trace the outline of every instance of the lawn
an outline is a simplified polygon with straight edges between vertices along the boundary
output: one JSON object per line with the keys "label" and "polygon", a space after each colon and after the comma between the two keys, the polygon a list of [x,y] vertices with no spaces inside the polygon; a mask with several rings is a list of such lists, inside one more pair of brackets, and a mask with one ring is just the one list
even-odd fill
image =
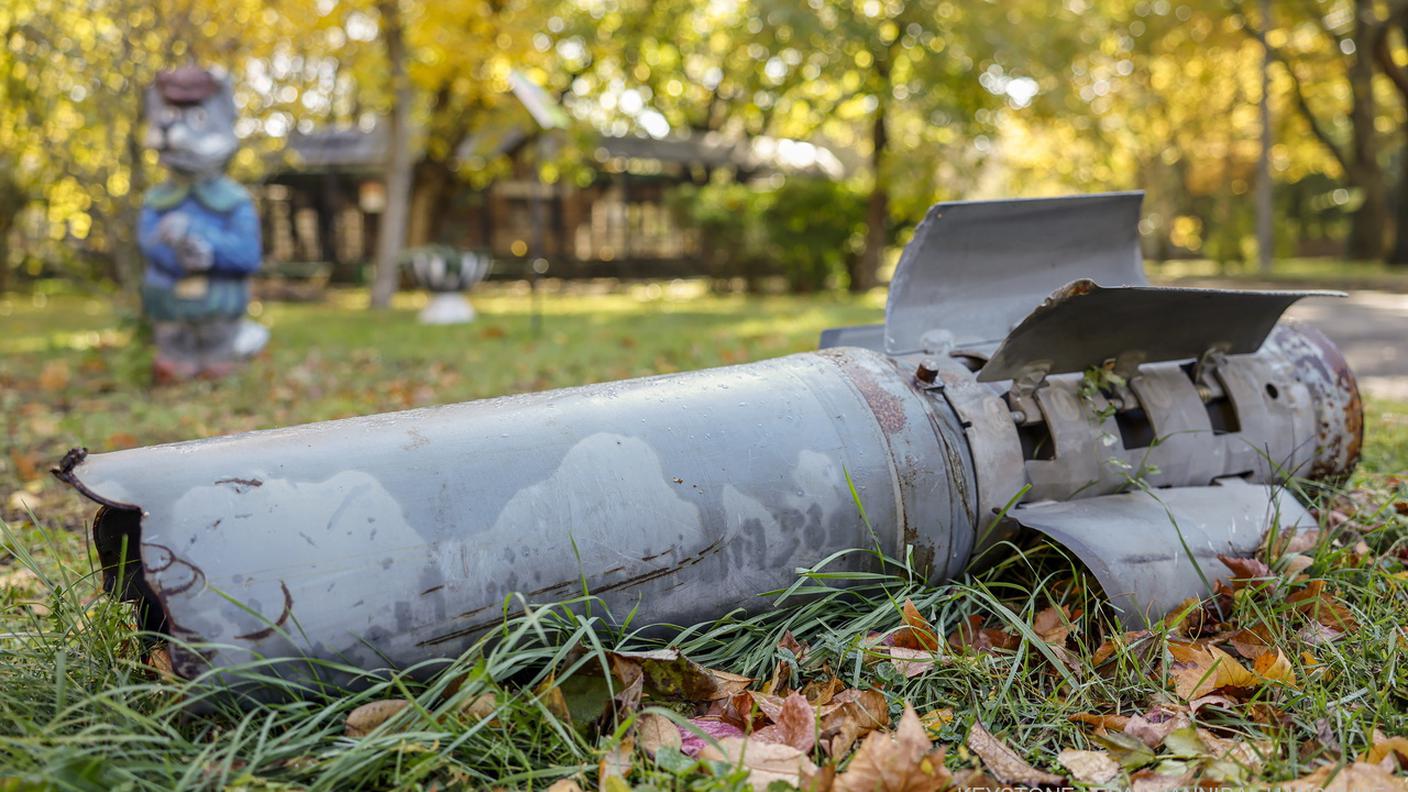
{"label": "lawn", "polygon": [[[359,693],[195,714],[185,707],[194,690],[143,660],[127,610],[98,597],[83,530],[91,509],[44,472],[72,445],[101,450],[758,359],[813,348],[822,328],[880,320],[883,296],[717,297],[686,283],[632,286],[626,293],[555,293],[545,296],[541,334],[534,334],[525,292],[499,286],[475,298],[482,318],[469,327],[429,328],[415,324],[418,295],[405,295],[392,313],[367,314],[361,293],[336,292],[323,304],[262,304],[259,315],[275,332],[271,351],[231,381],[151,390],[144,385],[148,360],[130,316],[103,299],[71,295],[0,298],[0,399],[7,435],[0,470],[5,555],[0,558],[0,789],[276,789],[556,787],[760,789],[771,776],[841,789],[873,789],[883,766],[892,790],[1108,779],[1150,788],[1302,779],[1310,788],[1401,788],[1393,772],[1408,754],[1408,680],[1400,676],[1407,600],[1408,518],[1400,472],[1408,469],[1408,405],[1371,401],[1365,465],[1345,488],[1316,496],[1324,528],[1315,545],[1266,554],[1234,590],[1175,613],[1147,633],[1123,633],[1113,624],[1091,579],[1056,547],[1023,545],[994,569],[940,587],[921,586],[899,563],[841,593],[824,573],[799,576],[801,591],[765,615],[700,626],[673,644],[686,660],[630,654],[654,645],[558,607],[513,617],[500,636],[455,661],[427,683],[383,678]],[[755,732],[701,747],[686,724]],[[690,680],[688,697],[652,684],[660,675]],[[633,698],[618,687],[635,675],[646,681]]]}

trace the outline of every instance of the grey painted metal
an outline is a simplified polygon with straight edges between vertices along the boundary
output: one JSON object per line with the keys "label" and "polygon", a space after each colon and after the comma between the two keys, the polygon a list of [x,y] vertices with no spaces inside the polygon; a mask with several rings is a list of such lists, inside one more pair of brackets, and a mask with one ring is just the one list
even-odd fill
{"label": "grey painted metal", "polygon": [[1137,227],[1142,191],[1034,199],[940,203],[931,208],[902,254],[889,292],[885,325],[885,349],[891,354],[941,350],[945,346],[989,351],[1056,288],[1085,277],[1105,286],[1146,285]]}
{"label": "grey painted metal", "polygon": [[[512,608],[576,596],[583,583],[619,616],[637,608],[637,623],[687,623],[766,603],[756,595],[791,583],[796,570],[842,550],[879,544],[888,554],[908,553],[937,580],[960,574],[1027,525],[1067,545],[1091,568],[1133,626],[1227,575],[1216,554],[1249,552],[1275,523],[1302,524],[1306,513],[1273,486],[1295,474],[1331,479],[1352,469],[1362,440],[1362,408],[1352,374],[1334,346],[1312,329],[1272,324],[1296,293],[1236,293],[1101,287],[1143,283],[1134,224],[1139,195],[1130,193],[1035,201],[939,205],[916,234],[892,288],[885,325],[828,330],[821,351],[751,364],[99,455],[71,452],[56,473],[102,505],[93,533],[109,591],[148,604],[149,627],[207,648],[172,647],[175,669],[186,677],[260,656],[288,659],[287,677],[329,676],[295,659],[309,655],[371,669],[457,655]],[[1081,388],[1082,369],[1114,357],[1128,380],[1097,392]],[[1082,278],[1089,280],[1041,305],[1049,291]],[[868,526],[852,501],[849,477],[869,514]],[[853,554],[839,568],[869,563]]]}
{"label": "grey painted metal", "polygon": [[[797,570],[839,550],[873,545],[934,560],[936,580],[959,573],[971,547],[973,475],[960,429],[926,394],[911,387],[884,355],[841,348],[746,365],[89,456],[71,466],[70,479],[110,507],[95,527],[100,546],[113,546],[112,532],[131,529],[130,508],[140,509],[140,576],[167,618],[166,629],[175,638],[215,645],[201,656],[174,646],[173,660],[182,675],[262,657],[325,657],[371,668],[455,655],[502,617],[505,602],[520,594],[532,603],[562,600],[587,587],[621,617],[637,606],[642,622],[692,623],[740,606],[756,610],[767,602],[756,595],[789,585]],[[847,485],[850,475],[876,533],[863,524]],[[296,679],[312,673],[296,662],[284,671]]]}
{"label": "grey painted metal", "polygon": [[1285,310],[1294,302],[1312,296],[1345,297],[1344,291],[1264,291],[1155,287],[1102,287],[1087,278],[1063,285],[1032,311],[1003,340],[977,377],[980,381],[989,382],[1018,378],[1033,368],[1043,374],[1077,373],[1108,360],[1116,361],[1116,369],[1133,369],[1140,363],[1195,359],[1209,351],[1227,354],[1255,353]]}
{"label": "grey painted metal", "polygon": [[831,328],[823,331],[819,340],[818,349],[824,349],[839,347],[858,347],[880,352],[884,352],[884,325],[880,324],[865,325]]}
{"label": "grey painted metal", "polygon": [[1232,573],[1216,556],[1249,556],[1260,546],[1269,527],[1284,532],[1315,528],[1315,519],[1283,488],[1250,484],[1234,479],[1209,486],[1133,492],[1061,502],[1049,501],[1020,505],[1012,514],[1022,524],[1045,534],[1071,550],[1091,569],[1127,627],[1140,627],[1158,619],[1185,600],[1209,595],[1211,581],[1227,579]]}

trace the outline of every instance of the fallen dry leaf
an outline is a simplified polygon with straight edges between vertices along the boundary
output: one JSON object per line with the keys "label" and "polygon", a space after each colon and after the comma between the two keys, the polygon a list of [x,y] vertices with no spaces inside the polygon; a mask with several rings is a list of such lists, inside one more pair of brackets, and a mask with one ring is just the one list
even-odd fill
{"label": "fallen dry leaf", "polygon": [[909,649],[899,646],[888,647],[892,665],[906,678],[914,678],[928,672],[938,663],[939,655],[934,651],[919,649]]}
{"label": "fallen dry leaf", "polygon": [[1020,639],[1000,629],[983,627],[984,619],[981,615],[974,615],[959,623],[958,628],[948,636],[948,643],[956,652],[968,649],[980,652],[991,651],[995,649],[1012,650],[1020,644]]}
{"label": "fallen dry leaf", "polygon": [[1408,783],[1378,765],[1365,762],[1356,762],[1347,766],[1324,766],[1296,780],[1277,785],[1277,788],[1291,792],[1401,792],[1408,789]]}
{"label": "fallen dry leaf", "polygon": [[1271,583],[1272,573],[1267,564],[1255,558],[1239,557],[1224,555],[1219,555],[1218,560],[1230,570],[1232,575],[1231,582],[1234,591],[1249,587],[1258,587],[1267,586]]}
{"label": "fallen dry leaf", "polygon": [[1190,724],[1189,719],[1180,713],[1170,713],[1160,710],[1150,711],[1147,717],[1143,715],[1131,716],[1122,732],[1138,739],[1150,748],[1159,748],[1172,732]]}
{"label": "fallen dry leaf", "polygon": [[1007,784],[1025,784],[1035,786],[1059,785],[1063,780],[1061,776],[1044,772],[1031,766],[1003,742],[991,734],[979,723],[975,722],[970,732],[966,743],[968,748],[981,758],[988,770],[1001,781]]}
{"label": "fallen dry leaf", "polygon": [[1214,646],[1176,641],[1169,641],[1168,649],[1175,662],[1168,668],[1169,677],[1173,681],[1177,695],[1186,700],[1196,699],[1218,690],[1240,690],[1254,688],[1258,683],[1257,677],[1227,653]]}
{"label": "fallen dry leaf", "polygon": [[847,754],[855,741],[875,730],[889,726],[889,715],[888,704],[880,691],[847,689],[833,697],[832,703],[818,710],[821,722],[821,737],[828,754],[838,758]]}
{"label": "fallen dry leaf", "polygon": [[613,792],[617,789],[630,790],[629,784],[624,781],[632,771],[632,757],[634,746],[632,739],[627,737],[604,754],[598,765],[598,783],[599,789],[609,792]]}
{"label": "fallen dry leaf", "polygon": [[1092,656],[1092,665],[1098,667],[1114,656],[1115,652],[1120,649],[1132,652],[1138,651],[1140,657],[1151,653],[1157,648],[1158,643],[1152,640],[1152,633],[1146,630],[1129,631],[1101,643]]}
{"label": "fallen dry leaf", "polygon": [[718,747],[706,745],[699,755],[703,760],[724,761],[748,771],[748,781],[755,790],[764,791],[772,782],[781,781],[798,787],[805,778],[818,770],[805,753],[787,745],[763,742],[741,737],[728,737],[719,741]]}
{"label": "fallen dry leaf", "polygon": [[1065,749],[1058,754],[1058,762],[1068,770],[1075,781],[1091,784],[1103,784],[1117,777],[1121,772],[1121,767],[1106,751],[1098,751]]}
{"label": "fallen dry leaf", "polygon": [[1071,629],[1069,622],[1069,614],[1064,606],[1058,607],[1053,606],[1044,609],[1037,614],[1033,620],[1032,627],[1034,632],[1046,643],[1060,646],[1064,646]]}
{"label": "fallen dry leaf", "polygon": [[637,745],[649,755],[653,757],[658,750],[665,747],[681,749],[683,740],[679,727],[667,717],[654,713],[643,713],[636,721]]}
{"label": "fallen dry leaf", "polygon": [[1258,624],[1252,627],[1242,629],[1233,634],[1227,639],[1235,651],[1247,659],[1254,660],[1267,651],[1273,645],[1270,630],[1265,624]]}
{"label": "fallen dry leaf", "polygon": [[1312,580],[1301,590],[1294,593],[1287,597],[1287,602],[1295,606],[1296,610],[1322,625],[1340,633],[1351,632],[1357,628],[1357,623],[1346,606],[1330,592],[1325,589],[1325,580]]}
{"label": "fallen dry leaf", "polygon": [[794,692],[783,701],[777,716],[773,719],[774,723],[754,733],[753,740],[787,745],[805,753],[810,752],[817,742],[817,716],[811,704],[799,693]]}
{"label": "fallen dry leaf", "polygon": [[563,778],[556,781],[547,788],[546,792],[584,792],[579,784],[572,778]]}
{"label": "fallen dry leaf", "polygon": [[902,608],[902,616],[905,626],[895,632],[890,643],[894,646],[906,649],[935,651],[938,647],[938,638],[934,629],[918,610],[911,599],[906,599]]}
{"label": "fallen dry leaf", "polygon": [[343,733],[349,737],[363,737],[411,705],[410,701],[403,699],[374,701],[357,707],[348,714]]}
{"label": "fallen dry leaf", "polygon": [[932,737],[937,736],[938,732],[945,726],[952,722],[954,718],[953,709],[945,707],[927,712],[921,716],[921,722],[925,727],[928,734]]}
{"label": "fallen dry leaf", "polygon": [[39,386],[44,390],[52,393],[62,390],[68,387],[70,380],[70,372],[67,362],[60,360],[51,360],[44,365],[37,379]]}
{"label": "fallen dry leaf", "polygon": [[720,700],[745,690],[750,682],[751,678],[703,667],[684,657],[673,649],[634,652],[606,652],[612,673],[622,684],[616,699],[624,706],[634,710],[643,696],[659,699],[704,702]]}
{"label": "fallen dry leaf", "polygon": [[1387,760],[1392,762],[1392,766],[1385,769],[1402,768],[1408,767],[1408,738],[1400,736],[1387,737],[1376,731],[1370,749],[1362,756],[1362,761],[1372,764],[1383,764]]}
{"label": "fallen dry leaf", "polygon": [[[692,718],[688,721],[696,729],[716,741],[730,737],[743,737],[743,731],[736,725],[715,719],[707,718]],[[681,744],[680,749],[686,756],[697,757],[708,744],[707,740],[692,730],[680,728]]]}
{"label": "fallen dry leaf", "polygon": [[1079,713],[1068,717],[1068,721],[1081,723],[1098,728],[1102,728],[1111,731],[1122,732],[1130,720],[1130,716],[1110,714],[1084,713]]}
{"label": "fallen dry leaf", "polygon": [[874,732],[868,735],[857,750],[844,772],[835,778],[833,789],[837,792],[937,792],[949,786],[953,780],[943,764],[944,748],[933,748],[922,723],[912,706],[907,704],[895,733]]}
{"label": "fallen dry leaf", "polygon": [[1296,675],[1288,659],[1279,648],[1265,652],[1255,659],[1252,670],[1264,680],[1282,684],[1293,687],[1297,685]]}

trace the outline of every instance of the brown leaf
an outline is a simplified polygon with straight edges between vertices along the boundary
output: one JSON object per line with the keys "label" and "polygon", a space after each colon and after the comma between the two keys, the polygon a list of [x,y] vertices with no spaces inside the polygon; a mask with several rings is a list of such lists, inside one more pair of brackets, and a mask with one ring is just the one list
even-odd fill
{"label": "brown leaf", "polygon": [[1357,630],[1357,625],[1348,608],[1326,589],[1324,580],[1313,580],[1303,589],[1287,597],[1287,603],[1294,605],[1296,610],[1322,625],[1343,634]]}
{"label": "brown leaf", "polygon": [[830,755],[838,758],[845,755],[857,739],[889,725],[889,715],[888,704],[880,691],[848,689],[839,693],[832,699],[832,703],[817,710],[821,723],[821,736],[825,747]]}
{"label": "brown leaf", "polygon": [[1167,647],[1175,662],[1168,668],[1168,673],[1178,695],[1185,700],[1196,699],[1218,690],[1231,689],[1236,690],[1249,689],[1257,686],[1258,680],[1252,673],[1224,651],[1213,646],[1176,641],[1170,641]]}
{"label": "brown leaf", "polygon": [[458,709],[461,715],[472,721],[481,721],[493,716],[497,707],[497,700],[495,694],[491,692],[486,692],[465,703]]}
{"label": "brown leaf", "polygon": [[1079,713],[1068,717],[1068,721],[1081,723],[1101,729],[1119,732],[1123,731],[1130,720],[1130,716],[1110,714]]}
{"label": "brown leaf", "polygon": [[752,737],[758,741],[788,745],[804,753],[809,753],[816,744],[817,732],[817,716],[811,704],[799,693],[794,692],[783,701],[777,716],[773,718],[773,724],[757,731]]}
{"label": "brown leaf", "polygon": [[553,716],[565,724],[572,724],[572,717],[564,693],[556,683],[555,674],[550,674],[534,690],[536,697]]}
{"label": "brown leaf", "polygon": [[1228,641],[1239,654],[1248,659],[1254,660],[1266,652],[1272,645],[1270,630],[1265,624],[1258,624],[1252,627],[1240,630],[1229,637]]}
{"label": "brown leaf", "polygon": [[921,675],[932,669],[938,663],[938,656],[936,652],[920,649],[909,649],[899,646],[888,647],[891,662],[900,673],[907,678],[913,678]]}
{"label": "brown leaf", "polygon": [[599,789],[611,791],[617,789],[630,790],[629,784],[624,782],[632,770],[632,756],[634,748],[633,739],[627,737],[604,754],[598,765],[598,783]]}
{"label": "brown leaf", "polygon": [[1322,767],[1294,781],[1279,784],[1276,788],[1292,792],[1401,792],[1408,789],[1408,783],[1378,765],[1365,762],[1356,762],[1347,766],[1337,766],[1333,765]]}
{"label": "brown leaf", "polygon": [[1231,571],[1231,583],[1235,592],[1247,587],[1255,587],[1267,584],[1272,577],[1271,569],[1263,562],[1254,558],[1219,555],[1217,559]]}
{"label": "brown leaf", "polygon": [[40,469],[41,457],[37,452],[21,453],[18,448],[12,447],[9,451],[9,456],[20,482],[27,482],[36,480],[41,476]]}
{"label": "brown leaf", "polygon": [[958,628],[948,636],[948,643],[956,651],[970,649],[980,652],[985,652],[997,649],[1009,650],[1014,649],[1020,644],[1020,640],[1015,636],[995,628],[983,628],[984,618],[978,614],[960,622]]}
{"label": "brown leaf", "polygon": [[1158,645],[1152,638],[1152,633],[1146,630],[1126,632],[1119,636],[1104,641],[1096,650],[1092,657],[1092,665],[1099,666],[1103,664],[1114,655],[1117,650],[1137,651],[1141,654],[1152,653]]}
{"label": "brown leaf", "polygon": [[844,683],[833,675],[824,680],[813,680],[804,685],[801,692],[814,707],[819,707],[830,703],[834,696],[845,688]]}
{"label": "brown leaf", "polygon": [[1362,756],[1362,761],[1377,765],[1382,764],[1387,760],[1393,763],[1388,769],[1408,767],[1408,738],[1400,736],[1387,737],[1376,731],[1370,749]]}
{"label": "brown leaf", "polygon": [[1117,777],[1121,771],[1120,765],[1105,751],[1096,751],[1065,749],[1058,754],[1058,761],[1070,772],[1073,779],[1080,782],[1090,784],[1103,784]]}
{"label": "brown leaf", "polygon": [[699,754],[700,758],[715,761],[724,761],[748,771],[748,781],[755,790],[764,791],[773,781],[781,781],[796,786],[800,785],[803,778],[814,773],[818,770],[804,752],[787,745],[776,743],[768,743],[742,737],[729,737],[719,740],[718,747],[706,745]]}
{"label": "brown leaf", "polygon": [[682,747],[682,736],[678,726],[667,717],[654,713],[643,713],[636,722],[637,745],[652,758],[660,748],[667,747],[678,749]]}
{"label": "brown leaf", "polygon": [[556,781],[547,788],[546,792],[584,792],[579,784],[572,778],[563,778]]}
{"label": "brown leaf", "polygon": [[155,672],[159,678],[169,681],[176,680],[169,651],[165,645],[154,647],[146,656],[145,661]]}
{"label": "brown leaf", "polygon": [[905,599],[902,610],[902,618],[906,626],[899,629],[892,637],[891,645],[906,649],[935,651],[938,647],[938,640],[936,632],[910,599]]}
{"label": "brown leaf", "polygon": [[639,703],[641,696],[647,696],[655,699],[700,702],[714,701],[726,698],[746,689],[751,678],[703,667],[684,657],[674,648],[639,652],[608,652],[607,656],[613,675],[622,682],[622,691],[616,698],[624,705],[633,706]]}
{"label": "brown leaf", "polygon": [[1008,784],[1025,784],[1035,786],[1057,785],[1063,782],[1063,777],[1039,770],[1031,766],[1003,742],[991,734],[979,723],[975,722],[970,732],[966,743],[969,748],[982,759],[986,767],[1000,780]]}
{"label": "brown leaf", "polygon": [[1272,651],[1266,651],[1254,660],[1253,671],[1264,680],[1278,683],[1293,687],[1297,685],[1296,675],[1288,659],[1279,648]]}
{"label": "brown leaf", "polygon": [[37,380],[40,387],[44,390],[52,393],[67,388],[70,381],[70,372],[68,364],[62,360],[51,360],[43,366]]}
{"label": "brown leaf", "polygon": [[1049,644],[1064,646],[1071,629],[1069,622],[1069,615],[1065,607],[1047,607],[1036,615],[1032,623],[1033,630],[1042,640]]}
{"label": "brown leaf", "polygon": [[833,789],[837,792],[936,792],[949,786],[953,780],[943,764],[944,749],[933,747],[915,710],[907,704],[895,733],[876,732],[867,736],[847,766],[846,771],[836,777]]}
{"label": "brown leaf", "polygon": [[1151,712],[1152,718],[1139,715],[1131,716],[1122,732],[1138,739],[1150,748],[1158,748],[1173,731],[1189,724],[1188,718],[1180,714],[1172,714],[1161,712]]}
{"label": "brown leaf", "polygon": [[349,737],[363,737],[411,705],[408,699],[374,701],[357,707],[348,714],[345,724],[344,734]]}

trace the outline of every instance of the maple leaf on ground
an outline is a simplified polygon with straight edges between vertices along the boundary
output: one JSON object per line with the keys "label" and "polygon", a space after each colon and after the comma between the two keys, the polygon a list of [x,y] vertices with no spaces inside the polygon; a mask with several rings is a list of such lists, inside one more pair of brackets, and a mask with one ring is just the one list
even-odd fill
{"label": "maple leaf on ground", "polygon": [[898,671],[906,678],[914,678],[928,672],[938,664],[940,657],[936,652],[919,649],[909,649],[898,646],[888,647],[891,662]]}
{"label": "maple leaf on ground", "polygon": [[831,756],[840,757],[848,753],[855,741],[875,730],[887,727],[889,723],[888,703],[880,691],[848,689],[837,694],[828,705],[819,709],[823,745]]}
{"label": "maple leaf on ground", "polygon": [[636,722],[637,745],[649,755],[653,757],[657,751],[665,747],[681,749],[683,745],[683,736],[678,725],[664,716],[653,713],[643,713]]}
{"label": "maple leaf on ground", "polygon": [[1036,786],[1049,786],[1062,784],[1063,780],[1061,776],[1045,772],[1034,768],[1003,742],[989,733],[980,723],[974,722],[966,743],[968,748],[980,757],[989,771],[1001,781],[1007,784],[1022,784]]}
{"label": "maple leaf on ground", "polygon": [[1370,747],[1360,759],[1366,763],[1382,765],[1389,770],[1408,768],[1408,738],[1400,736],[1388,737],[1375,729]]}
{"label": "maple leaf on ground", "polygon": [[1186,700],[1199,698],[1218,690],[1244,690],[1254,688],[1259,684],[1257,677],[1227,653],[1214,646],[1176,641],[1169,641],[1168,650],[1174,661],[1167,669],[1177,695]]}
{"label": "maple leaf on ground", "polygon": [[1275,651],[1265,651],[1253,661],[1253,672],[1266,681],[1278,683],[1293,687],[1297,687],[1297,678],[1289,660],[1280,649],[1276,647]]}
{"label": "maple leaf on ground", "polygon": [[627,709],[637,708],[643,696],[659,699],[707,702],[723,699],[745,690],[751,678],[703,667],[686,658],[673,648],[638,652],[606,652],[612,674],[623,684],[616,698]]}
{"label": "maple leaf on ground", "polygon": [[833,788],[836,792],[937,792],[950,786],[953,779],[943,764],[944,748],[934,748],[919,717],[911,705],[907,705],[895,732],[873,732],[867,736],[852,758],[845,771],[835,778]]}

